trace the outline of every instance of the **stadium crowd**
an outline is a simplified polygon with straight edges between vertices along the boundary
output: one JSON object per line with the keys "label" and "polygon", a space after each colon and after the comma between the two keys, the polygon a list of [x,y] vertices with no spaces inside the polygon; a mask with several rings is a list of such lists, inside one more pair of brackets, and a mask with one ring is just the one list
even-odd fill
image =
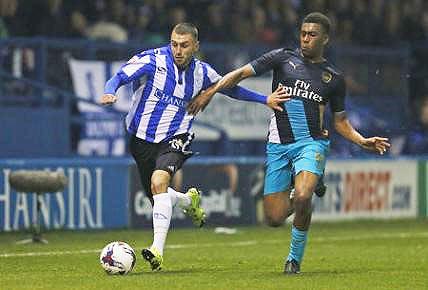
{"label": "stadium crowd", "polygon": [[[170,29],[177,23],[187,21],[195,23],[200,28],[200,39],[203,44],[226,44],[249,47],[261,45],[268,47],[293,46],[297,44],[299,24],[302,16],[312,11],[319,11],[327,14],[333,23],[332,46],[354,47],[388,48],[408,48],[411,54],[408,63],[408,86],[404,90],[397,85],[402,77],[402,66],[394,64],[376,69],[374,74],[368,76],[366,67],[358,67],[358,60],[350,58],[338,58],[338,64],[348,75],[347,83],[349,96],[368,95],[378,95],[377,90],[383,96],[406,94],[409,100],[408,109],[410,128],[419,128],[419,135],[428,144],[428,137],[423,133],[424,122],[422,106],[428,98],[428,67],[427,61],[428,25],[428,2],[421,0],[310,0],[148,0],[99,0],[91,1],[77,0],[73,1],[59,0],[0,0],[0,39],[11,37],[31,37],[38,36],[61,39],[81,39],[106,40],[122,43],[140,43],[146,46],[154,46],[168,41]],[[218,72],[224,73],[248,61],[250,56],[246,55],[241,57],[239,49],[236,53],[230,52],[234,59],[220,59],[216,61],[207,56],[217,67]],[[409,146],[409,139],[416,135],[410,131],[409,137],[401,138],[400,148],[396,154],[403,152],[420,154],[427,152],[423,146]],[[367,115],[370,121],[362,121],[361,124],[370,124],[370,128],[360,128],[366,133],[372,129],[377,131],[384,125],[375,118],[373,113],[368,110]],[[375,87],[375,93],[369,80],[377,76],[380,70],[383,76],[381,88]],[[349,148],[346,144],[335,148]],[[344,155],[349,154],[351,149],[346,149]],[[359,73],[365,76],[358,77]]]}
{"label": "stadium crowd", "polygon": [[340,43],[370,45],[397,45],[397,42],[411,42],[428,39],[428,2],[421,0],[343,0],[339,1],[329,0],[237,0],[117,0],[75,1],[53,0],[0,0],[0,37],[10,36],[34,36],[108,38],[117,41],[133,40],[157,43],[168,40],[170,27],[179,22],[186,21],[194,22],[201,29],[201,41],[218,42],[256,43],[261,42],[273,45],[283,44],[296,40],[296,24],[301,17],[311,11],[320,11],[326,13],[335,25],[335,41]]}

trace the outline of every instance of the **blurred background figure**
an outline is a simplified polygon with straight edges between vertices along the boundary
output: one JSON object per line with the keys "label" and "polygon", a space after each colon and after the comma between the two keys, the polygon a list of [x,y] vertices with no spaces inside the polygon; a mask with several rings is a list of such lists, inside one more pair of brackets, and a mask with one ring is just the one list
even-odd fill
{"label": "blurred background figure", "polygon": [[18,4],[18,0],[1,0],[0,3],[0,39],[11,37],[11,32],[9,27],[9,23],[14,16],[15,16]]}
{"label": "blurred background figure", "polygon": [[407,133],[405,141],[402,152],[403,154],[416,155],[423,155],[428,154],[428,96],[424,96],[419,102],[417,109],[416,120],[413,121],[409,127],[409,132]]}

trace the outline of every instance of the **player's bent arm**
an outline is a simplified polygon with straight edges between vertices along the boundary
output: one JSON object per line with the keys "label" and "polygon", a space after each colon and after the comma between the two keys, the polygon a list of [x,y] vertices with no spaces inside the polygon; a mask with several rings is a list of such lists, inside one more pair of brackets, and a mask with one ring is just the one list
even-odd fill
{"label": "player's bent arm", "polygon": [[227,74],[216,83],[207,88],[191,101],[187,107],[188,114],[194,115],[204,110],[211,100],[214,95],[219,91],[233,98],[246,101],[257,102],[268,105],[270,108],[275,109],[282,110],[278,104],[286,100],[283,95],[278,92],[274,92],[272,95],[266,96],[235,85],[240,81],[255,74],[254,68],[249,64]]}
{"label": "player's bent arm", "polygon": [[375,137],[365,138],[354,129],[347,118],[345,112],[335,113],[334,121],[336,130],[344,137],[349,140],[357,144],[364,149],[367,150],[376,152],[382,155],[390,148],[390,144],[388,138],[376,136]]}
{"label": "player's bent arm", "polygon": [[104,105],[109,105],[114,103],[117,99],[116,95],[115,95],[117,90],[123,83],[123,81],[119,74],[116,74],[110,79],[106,82],[104,90],[104,94],[101,98],[100,103]]}
{"label": "player's bent arm", "polygon": [[219,90],[231,88],[237,85],[242,80],[255,75],[255,74],[254,70],[250,64],[248,64],[244,66],[233,71],[228,73],[220,79],[220,81],[216,83],[213,89],[214,90],[210,90],[210,93],[215,94],[215,93],[221,91]]}
{"label": "player's bent arm", "polygon": [[118,88],[139,78],[146,74],[148,74],[153,71],[153,63],[149,59],[149,55],[143,56],[134,56],[125,64],[122,67],[115,75],[106,82],[104,90],[104,94],[101,98],[100,104],[107,105],[112,104],[118,99],[115,95]]}
{"label": "player's bent arm", "polygon": [[117,90],[122,84],[122,79],[119,74],[116,74],[106,82],[104,89],[104,94],[108,94],[115,95]]}
{"label": "player's bent arm", "polygon": [[334,113],[334,122],[335,130],[341,135],[348,140],[358,145],[362,146],[363,142],[365,138],[357,131],[354,129],[346,115],[345,111],[341,112],[338,112]]}

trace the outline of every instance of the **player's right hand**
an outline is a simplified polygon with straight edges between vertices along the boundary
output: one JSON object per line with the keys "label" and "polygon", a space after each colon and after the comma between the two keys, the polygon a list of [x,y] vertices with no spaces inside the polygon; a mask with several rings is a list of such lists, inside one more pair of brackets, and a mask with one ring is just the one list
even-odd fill
{"label": "player's right hand", "polygon": [[187,106],[187,112],[191,115],[192,115],[196,116],[200,111],[204,111],[204,110],[211,100],[213,96],[209,91],[210,90],[206,90],[201,92],[198,96],[194,97]]}
{"label": "player's right hand", "polygon": [[291,97],[286,93],[286,89],[280,84],[279,84],[277,89],[271,94],[267,97],[267,101],[266,105],[273,109],[274,110],[283,111],[283,107],[281,105],[282,103],[291,99]]}
{"label": "player's right hand", "polygon": [[375,136],[377,137],[365,138],[363,139],[360,145],[365,149],[367,150],[376,152],[382,155],[390,148],[389,138],[381,137]]}
{"label": "player's right hand", "polygon": [[117,97],[111,94],[105,94],[101,97],[100,104],[105,105],[110,105],[116,102],[117,101]]}

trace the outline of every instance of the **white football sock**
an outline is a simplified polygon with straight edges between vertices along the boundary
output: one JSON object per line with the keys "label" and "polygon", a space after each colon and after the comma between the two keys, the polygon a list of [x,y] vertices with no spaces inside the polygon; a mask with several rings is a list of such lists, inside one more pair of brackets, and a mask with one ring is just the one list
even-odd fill
{"label": "white football sock", "polygon": [[188,207],[191,203],[191,198],[187,195],[184,193],[178,192],[176,191],[170,187],[168,187],[168,194],[170,195],[173,208],[177,203],[180,208],[184,208]]}
{"label": "white football sock", "polygon": [[154,235],[152,247],[154,247],[159,251],[161,255],[163,255],[163,251],[171,219],[172,213],[172,205],[170,196],[167,192],[153,195],[154,202],[153,211],[153,227]]}

